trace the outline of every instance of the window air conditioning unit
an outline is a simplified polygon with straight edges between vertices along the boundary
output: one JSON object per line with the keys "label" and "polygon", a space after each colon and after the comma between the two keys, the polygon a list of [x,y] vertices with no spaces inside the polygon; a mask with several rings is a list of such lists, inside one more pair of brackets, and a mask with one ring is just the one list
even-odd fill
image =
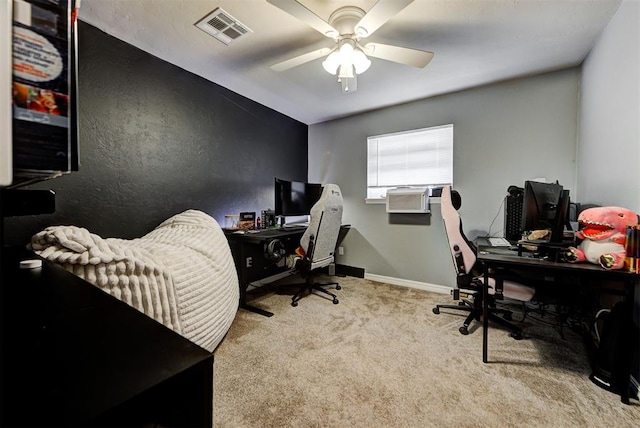
{"label": "window air conditioning unit", "polygon": [[387,191],[386,204],[386,211],[389,213],[429,213],[429,189],[425,187],[417,188],[404,187],[402,188],[391,189]]}

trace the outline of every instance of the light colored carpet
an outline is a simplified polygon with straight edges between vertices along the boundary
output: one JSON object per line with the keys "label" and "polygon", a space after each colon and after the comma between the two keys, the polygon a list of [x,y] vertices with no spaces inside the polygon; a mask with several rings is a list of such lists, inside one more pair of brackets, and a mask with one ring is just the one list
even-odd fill
{"label": "light colored carpet", "polygon": [[596,386],[588,378],[590,371],[582,340],[566,328],[564,341],[555,327],[525,320],[526,338],[520,342],[510,338],[508,332],[495,328],[489,331],[489,364],[482,363],[482,328],[473,328],[467,337],[457,331],[463,320],[461,313],[432,314],[433,304],[450,302],[450,296],[349,277],[338,279],[344,289],[336,292],[341,302],[337,305],[319,296],[306,296],[295,308],[290,305],[290,295],[262,291],[253,298],[252,303],[276,313],[271,319],[240,309],[227,336],[215,352],[214,387],[214,421],[216,427],[495,427],[640,427],[640,405],[633,400],[630,406],[622,404],[619,397]]}

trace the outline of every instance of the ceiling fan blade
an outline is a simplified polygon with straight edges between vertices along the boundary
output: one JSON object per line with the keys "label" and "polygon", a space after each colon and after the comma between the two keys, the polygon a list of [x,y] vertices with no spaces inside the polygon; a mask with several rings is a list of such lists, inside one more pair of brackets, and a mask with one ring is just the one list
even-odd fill
{"label": "ceiling fan blade", "polygon": [[267,0],[267,2],[277,7],[285,12],[302,21],[326,36],[333,38],[337,37],[339,34],[337,30],[302,4],[295,0]]}
{"label": "ceiling fan blade", "polygon": [[403,64],[419,68],[423,68],[430,62],[434,55],[432,52],[390,45],[375,43],[369,43],[364,46],[364,51],[366,55],[377,58]]}
{"label": "ceiling fan blade", "polygon": [[368,37],[380,27],[407,6],[415,0],[378,0],[365,16],[355,25],[355,33],[361,37]]}
{"label": "ceiling fan blade", "polygon": [[277,71],[283,71],[303,64],[309,62],[327,55],[333,50],[329,48],[322,48],[317,50],[300,55],[295,57],[273,65],[271,67],[272,70]]}

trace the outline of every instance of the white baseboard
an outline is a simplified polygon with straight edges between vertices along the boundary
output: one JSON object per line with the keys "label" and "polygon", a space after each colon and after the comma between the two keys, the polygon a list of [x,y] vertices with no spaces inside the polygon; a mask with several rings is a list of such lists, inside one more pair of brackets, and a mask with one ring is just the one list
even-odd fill
{"label": "white baseboard", "polygon": [[365,273],[365,279],[395,285],[418,289],[437,293],[442,294],[450,294],[452,289],[451,287],[435,284],[428,283],[385,276],[374,274]]}

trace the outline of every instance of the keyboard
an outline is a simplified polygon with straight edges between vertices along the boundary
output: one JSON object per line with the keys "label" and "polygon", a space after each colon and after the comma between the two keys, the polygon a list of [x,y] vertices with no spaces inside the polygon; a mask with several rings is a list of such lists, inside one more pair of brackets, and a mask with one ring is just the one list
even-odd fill
{"label": "keyboard", "polygon": [[511,244],[507,239],[500,237],[492,237],[487,239],[492,247],[500,247],[507,246],[507,247],[511,246]]}

